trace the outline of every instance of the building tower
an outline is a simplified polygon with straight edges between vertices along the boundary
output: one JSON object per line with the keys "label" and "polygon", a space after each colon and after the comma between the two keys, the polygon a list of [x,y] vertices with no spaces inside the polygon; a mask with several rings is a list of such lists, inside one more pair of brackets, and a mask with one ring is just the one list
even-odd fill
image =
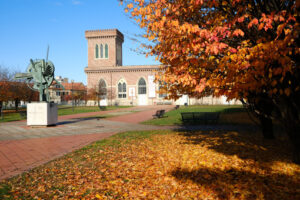
{"label": "building tower", "polygon": [[88,68],[100,69],[104,67],[107,67],[122,66],[122,44],[124,41],[124,37],[122,33],[116,29],[108,29],[106,30],[99,30],[85,31],[85,36],[88,42]]}

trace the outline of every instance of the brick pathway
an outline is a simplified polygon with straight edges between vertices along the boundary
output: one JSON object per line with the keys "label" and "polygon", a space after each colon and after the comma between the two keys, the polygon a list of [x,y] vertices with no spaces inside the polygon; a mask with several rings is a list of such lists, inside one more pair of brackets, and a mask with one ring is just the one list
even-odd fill
{"label": "brick pathway", "polygon": [[[140,107],[126,108],[118,110],[89,113],[76,114],[72,115],[60,116],[59,119],[58,125],[54,127],[42,128],[30,128],[26,126],[26,121],[10,122],[0,124],[0,180],[11,177],[31,169],[35,167],[50,161],[65,154],[98,140],[108,137],[119,132],[134,130],[148,130],[161,129],[161,127],[138,124],[139,122],[150,119],[157,109],[164,109],[169,110],[174,106],[146,106],[144,107]],[[113,117],[107,120],[92,118],[81,118],[99,114],[120,113],[121,110],[125,115]],[[125,114],[127,110],[129,114]]]}
{"label": "brick pathway", "polygon": [[153,107],[149,107],[149,110],[146,110],[142,112],[139,112],[126,115],[121,115],[116,117],[110,118],[107,119],[111,121],[116,121],[130,123],[138,123],[152,119],[154,114],[155,114],[157,110],[161,109],[165,109],[166,111],[167,112],[175,107],[173,106],[157,106]]}
{"label": "brick pathway", "polygon": [[95,141],[103,139],[110,136],[115,133],[104,133],[102,134],[74,135],[70,136],[62,136],[43,138],[39,138],[19,140],[0,141],[0,180],[14,176],[50,161],[74,150],[78,149]]}

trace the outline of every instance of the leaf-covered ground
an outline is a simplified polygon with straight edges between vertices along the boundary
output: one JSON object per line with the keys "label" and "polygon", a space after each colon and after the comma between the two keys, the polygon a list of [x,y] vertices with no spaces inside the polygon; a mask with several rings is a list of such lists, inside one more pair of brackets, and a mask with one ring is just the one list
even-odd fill
{"label": "leaf-covered ground", "polygon": [[300,166],[291,163],[288,143],[283,141],[263,141],[259,133],[218,132],[214,131],[200,132],[146,131],[148,132],[127,132],[93,144],[24,174],[0,183],[0,199],[300,199]]}

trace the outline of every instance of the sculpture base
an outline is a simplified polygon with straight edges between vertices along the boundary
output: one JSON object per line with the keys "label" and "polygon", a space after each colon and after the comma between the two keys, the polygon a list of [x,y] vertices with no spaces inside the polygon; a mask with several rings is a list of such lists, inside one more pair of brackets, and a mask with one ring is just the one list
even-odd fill
{"label": "sculpture base", "polygon": [[28,103],[27,106],[27,125],[30,126],[43,127],[47,126],[51,126],[56,125],[57,121],[58,121],[57,108],[57,104],[53,103],[43,102],[37,102],[35,103]]}

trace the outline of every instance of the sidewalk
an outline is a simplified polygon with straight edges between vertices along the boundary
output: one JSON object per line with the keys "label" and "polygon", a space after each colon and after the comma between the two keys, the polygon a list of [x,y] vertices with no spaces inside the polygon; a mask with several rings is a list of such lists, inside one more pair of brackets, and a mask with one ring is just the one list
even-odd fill
{"label": "sidewalk", "polygon": [[[72,151],[78,149],[95,141],[103,139],[120,132],[136,130],[152,130],[163,129],[157,126],[143,125],[137,123],[150,119],[157,109],[171,110],[174,106],[147,106],[143,107],[140,107],[124,108],[116,110],[95,112],[61,116],[57,119],[59,120],[58,125],[54,127],[36,128],[31,128],[26,126],[26,121],[9,122],[0,124],[0,180],[11,177],[31,169],[54,159]],[[82,118],[85,117],[94,116],[99,114],[104,115],[111,113],[118,114],[122,112],[123,115],[114,117],[108,119],[86,118]],[[129,114],[125,114],[127,110]]]}

